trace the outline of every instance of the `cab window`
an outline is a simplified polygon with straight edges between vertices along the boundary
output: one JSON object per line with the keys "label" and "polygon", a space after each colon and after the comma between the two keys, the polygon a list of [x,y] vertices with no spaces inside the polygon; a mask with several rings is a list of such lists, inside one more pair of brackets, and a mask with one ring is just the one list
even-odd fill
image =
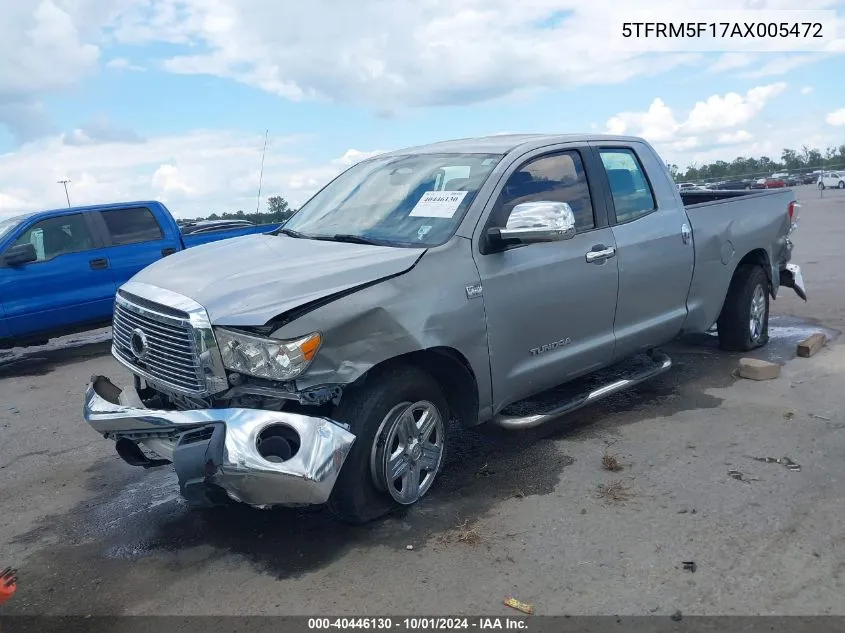
{"label": "cab window", "polygon": [[94,242],[93,237],[82,214],[72,214],[44,219],[37,222],[17,238],[14,245],[33,244],[38,261],[46,261],[61,255],[86,251],[94,248]]}
{"label": "cab window", "polygon": [[101,215],[111,236],[114,245],[120,245],[159,240],[163,238],[163,233],[156,219],[148,208],[141,207],[139,208],[132,208],[108,210],[102,211]]}
{"label": "cab window", "polygon": [[520,203],[546,201],[568,203],[574,214],[576,222],[576,230],[580,232],[592,229],[596,226],[593,208],[587,180],[580,154],[576,151],[566,151],[530,159],[509,177],[494,207],[491,226],[504,228],[514,207]]}
{"label": "cab window", "polygon": [[615,210],[617,223],[625,223],[647,215],[656,209],[655,198],[645,175],[643,168],[633,150],[627,149],[601,149],[600,154],[607,175]]}

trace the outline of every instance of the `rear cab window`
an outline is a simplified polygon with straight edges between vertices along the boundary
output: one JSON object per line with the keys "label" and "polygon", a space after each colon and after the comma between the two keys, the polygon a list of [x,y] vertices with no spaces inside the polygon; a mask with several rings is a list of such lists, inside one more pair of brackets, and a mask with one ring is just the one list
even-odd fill
{"label": "rear cab window", "polygon": [[655,197],[642,165],[633,149],[625,148],[607,148],[598,150],[606,172],[616,215],[616,220],[619,224],[629,222],[644,217],[657,209]]}
{"label": "rear cab window", "polygon": [[161,240],[165,237],[157,220],[149,208],[143,207],[134,207],[121,209],[101,210],[100,214],[106,226],[113,245],[123,245]]}

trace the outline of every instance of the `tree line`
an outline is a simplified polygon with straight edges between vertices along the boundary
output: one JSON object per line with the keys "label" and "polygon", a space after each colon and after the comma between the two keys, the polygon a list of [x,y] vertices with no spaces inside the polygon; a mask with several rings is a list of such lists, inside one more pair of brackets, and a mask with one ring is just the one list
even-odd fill
{"label": "tree line", "polygon": [[777,172],[786,171],[792,174],[807,173],[817,170],[840,169],[845,168],[845,144],[838,147],[828,147],[824,151],[804,145],[800,150],[784,148],[779,159],[765,156],[756,158],[738,157],[729,163],[721,160],[701,165],[691,164],[683,171],[675,164],[668,164],[669,169],[675,181],[703,181],[768,177]]}
{"label": "tree line", "polygon": [[267,199],[266,211],[248,212],[241,210],[234,212],[212,213],[205,217],[200,217],[183,220],[185,222],[191,222],[209,220],[246,220],[256,224],[272,224],[284,222],[293,215],[296,210],[290,207],[289,203],[281,196],[272,196]]}

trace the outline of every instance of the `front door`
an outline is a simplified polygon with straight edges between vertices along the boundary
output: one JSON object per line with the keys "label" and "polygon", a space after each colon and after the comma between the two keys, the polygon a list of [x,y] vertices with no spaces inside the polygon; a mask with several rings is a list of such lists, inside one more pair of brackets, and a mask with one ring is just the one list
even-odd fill
{"label": "front door", "polygon": [[37,260],[18,266],[10,266],[4,269],[0,294],[3,298],[8,336],[18,337],[56,330],[79,324],[107,320],[111,314],[115,289],[108,266],[108,258],[88,219],[81,213],[71,213],[39,220],[23,228],[12,245],[31,243],[35,247]]}
{"label": "front door", "polygon": [[[494,199],[489,218],[480,232],[480,252],[475,255],[481,280],[486,314],[495,410],[605,365],[612,360],[614,346],[613,325],[617,294],[618,278],[616,258],[596,259],[587,257],[587,252],[614,248],[614,238],[600,197],[594,196],[584,168],[585,155],[576,148],[549,153],[540,153],[514,166],[506,176],[505,185]],[[516,204],[533,201],[567,202],[575,212],[577,233],[571,240],[517,246],[490,253],[483,238],[489,228],[503,228]]]}

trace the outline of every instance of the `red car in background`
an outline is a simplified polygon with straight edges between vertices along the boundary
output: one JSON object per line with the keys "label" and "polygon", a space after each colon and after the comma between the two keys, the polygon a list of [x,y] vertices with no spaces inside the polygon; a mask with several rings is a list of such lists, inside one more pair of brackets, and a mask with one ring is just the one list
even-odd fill
{"label": "red car in background", "polygon": [[766,178],[764,184],[765,188],[782,188],[787,186],[785,181],[779,178]]}

